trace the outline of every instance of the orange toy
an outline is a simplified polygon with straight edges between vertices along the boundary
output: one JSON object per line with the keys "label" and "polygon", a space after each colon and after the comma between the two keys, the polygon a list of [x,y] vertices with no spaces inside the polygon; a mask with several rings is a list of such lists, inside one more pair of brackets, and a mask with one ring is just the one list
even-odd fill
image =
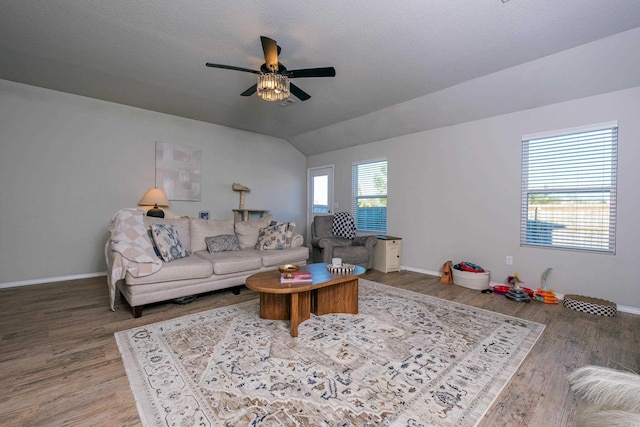
{"label": "orange toy", "polygon": [[535,293],[534,295],[534,299],[541,302],[552,304],[556,304],[558,303],[558,299],[553,291],[551,290],[538,289]]}
{"label": "orange toy", "polygon": [[547,288],[547,279],[553,268],[548,268],[543,272],[542,278],[543,288],[537,290],[533,298],[538,301],[551,304],[558,304],[558,299],[553,291]]}

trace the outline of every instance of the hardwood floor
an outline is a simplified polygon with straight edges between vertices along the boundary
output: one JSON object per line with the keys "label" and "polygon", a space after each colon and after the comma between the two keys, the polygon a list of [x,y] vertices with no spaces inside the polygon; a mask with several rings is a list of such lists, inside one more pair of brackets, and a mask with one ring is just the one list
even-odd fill
{"label": "hardwood floor", "polygon": [[[109,310],[107,285],[105,277],[0,290],[0,386],[0,426],[97,426],[127,426],[140,425],[137,409],[113,334],[117,331],[256,298],[257,294],[244,287],[237,297],[228,291],[207,294],[186,305],[167,303],[145,307],[142,318],[134,319],[128,306],[118,298],[115,313]],[[440,278],[406,271],[386,274],[371,270],[364,278],[390,285],[546,324],[545,332],[479,425],[488,426],[570,426],[575,424],[575,400],[565,378],[567,373],[582,365],[592,364],[640,371],[640,316],[622,313],[613,318],[585,314],[556,305],[511,302],[500,296],[439,283]]]}

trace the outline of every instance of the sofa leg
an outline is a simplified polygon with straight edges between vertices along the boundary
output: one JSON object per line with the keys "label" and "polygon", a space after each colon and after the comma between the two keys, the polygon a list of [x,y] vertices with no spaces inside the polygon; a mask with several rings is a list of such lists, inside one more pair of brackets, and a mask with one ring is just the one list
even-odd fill
{"label": "sofa leg", "polygon": [[235,295],[239,295],[242,287],[242,285],[234,287],[231,290],[234,296]]}
{"label": "sofa leg", "polygon": [[143,308],[143,307],[141,304],[140,306],[136,306],[132,307],[132,310],[134,318],[140,318],[142,314]]}

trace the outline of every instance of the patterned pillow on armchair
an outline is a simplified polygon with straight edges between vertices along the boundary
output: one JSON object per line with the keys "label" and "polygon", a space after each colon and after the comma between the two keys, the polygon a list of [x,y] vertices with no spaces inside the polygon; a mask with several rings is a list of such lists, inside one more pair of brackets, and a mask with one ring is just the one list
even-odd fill
{"label": "patterned pillow on armchair", "polygon": [[332,231],[335,236],[337,236],[349,239],[354,239],[356,236],[356,231],[355,222],[353,218],[349,212],[338,212],[334,214]]}

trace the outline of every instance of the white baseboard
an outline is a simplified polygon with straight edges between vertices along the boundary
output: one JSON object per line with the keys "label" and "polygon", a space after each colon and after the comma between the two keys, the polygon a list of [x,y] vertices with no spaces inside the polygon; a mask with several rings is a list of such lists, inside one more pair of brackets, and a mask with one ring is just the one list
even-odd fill
{"label": "white baseboard", "polygon": [[626,306],[617,305],[617,311],[633,314],[638,315],[640,315],[640,308],[638,308]]}
{"label": "white baseboard", "polygon": [[91,273],[63,276],[51,277],[38,279],[19,281],[0,283],[0,289],[7,288],[40,284],[74,280],[106,276],[106,271],[104,272]]}
{"label": "white baseboard", "polygon": [[[438,271],[435,271],[420,269],[412,267],[406,266],[401,266],[401,269],[429,275],[435,276],[439,276],[442,274]],[[640,315],[640,308],[618,305],[617,303],[617,311],[622,312],[638,315]],[[555,293],[559,300],[564,300],[564,294]],[[504,285],[504,283],[494,282],[489,283],[491,286],[500,285]]]}
{"label": "white baseboard", "polygon": [[441,276],[441,273],[438,271],[434,271],[421,269],[408,266],[402,265],[400,270],[406,270],[419,273],[435,276]]}

